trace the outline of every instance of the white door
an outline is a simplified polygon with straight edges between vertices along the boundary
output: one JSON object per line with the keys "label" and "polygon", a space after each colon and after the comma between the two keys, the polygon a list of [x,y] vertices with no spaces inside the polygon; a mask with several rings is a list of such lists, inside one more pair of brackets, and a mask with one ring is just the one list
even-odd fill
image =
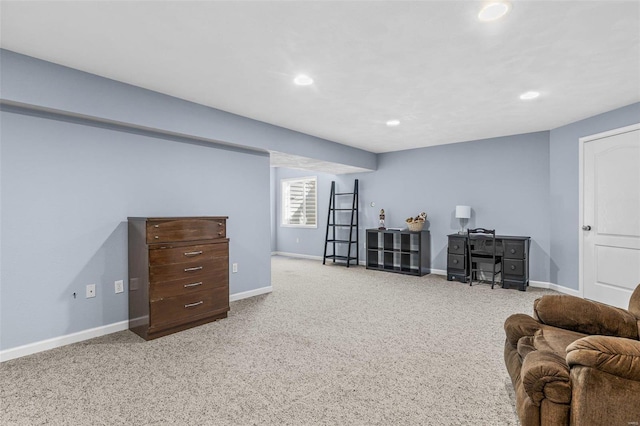
{"label": "white door", "polygon": [[627,309],[631,293],[640,282],[640,126],[632,126],[611,132],[581,139],[583,154],[583,187],[582,260],[584,297]]}

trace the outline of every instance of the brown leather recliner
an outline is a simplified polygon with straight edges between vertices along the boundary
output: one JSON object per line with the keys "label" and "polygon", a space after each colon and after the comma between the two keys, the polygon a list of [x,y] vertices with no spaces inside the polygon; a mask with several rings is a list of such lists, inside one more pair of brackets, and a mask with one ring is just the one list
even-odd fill
{"label": "brown leather recliner", "polygon": [[517,412],[522,426],[537,425],[608,425],[640,425],[640,284],[631,296],[628,310],[618,308],[568,295],[546,295],[534,301],[534,317],[523,314],[512,315],[505,322],[506,340],[504,354],[506,365],[515,390]]}

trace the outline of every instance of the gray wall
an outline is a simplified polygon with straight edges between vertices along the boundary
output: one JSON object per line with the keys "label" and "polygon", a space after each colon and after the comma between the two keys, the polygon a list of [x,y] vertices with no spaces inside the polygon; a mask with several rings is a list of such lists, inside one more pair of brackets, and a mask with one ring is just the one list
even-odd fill
{"label": "gray wall", "polygon": [[527,134],[381,154],[376,172],[335,176],[288,169],[278,169],[278,179],[313,175],[318,175],[320,217],[318,230],[278,227],[277,251],[322,256],[330,185],[331,180],[335,180],[340,191],[352,190],[354,179],[360,179],[360,259],[364,260],[364,229],[377,227],[380,209],[385,208],[387,227],[406,227],[404,220],[425,210],[428,215],[427,225],[431,235],[432,268],[446,270],[447,234],[458,232],[460,222],[453,216],[456,204],[471,205],[473,215],[468,225],[496,228],[499,233],[531,236],[531,276],[533,280],[549,282],[549,132]]}
{"label": "gray wall", "polygon": [[[264,154],[236,152],[205,145],[182,143],[57,120],[7,112],[1,112],[2,251],[1,348],[6,349],[128,319],[127,293],[114,294],[114,280],[124,279],[127,287],[127,216],[144,216],[229,215],[230,261],[239,263],[239,273],[230,274],[230,290],[232,294],[270,285],[269,224],[269,158]],[[85,299],[85,285],[97,283],[97,298]]]}
{"label": "gray wall", "polygon": [[[405,227],[404,219],[424,211],[428,214],[427,225],[431,235],[432,269],[446,270],[447,234],[456,233],[460,225],[454,214],[456,204],[472,206],[472,216],[468,226],[494,228],[501,234],[530,236],[532,240],[531,249],[531,279],[541,281],[549,281],[549,202],[548,198],[549,176],[549,155],[548,132],[535,133],[475,141],[383,154],[379,156],[378,170],[374,173],[358,175],[361,184],[362,220],[367,227],[377,227],[379,209],[385,208],[387,227]],[[343,178],[351,180],[354,174]],[[375,208],[369,205],[375,201]]]}
{"label": "gray wall", "polygon": [[634,104],[551,130],[550,135],[550,226],[551,282],[573,289],[579,289],[578,255],[579,227],[579,138],[634,124],[640,123],[640,103]]}

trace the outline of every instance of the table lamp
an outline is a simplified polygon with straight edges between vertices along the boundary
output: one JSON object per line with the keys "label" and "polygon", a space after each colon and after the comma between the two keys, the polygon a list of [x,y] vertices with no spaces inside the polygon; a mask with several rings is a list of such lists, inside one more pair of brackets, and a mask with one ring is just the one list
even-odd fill
{"label": "table lamp", "polygon": [[471,207],[469,206],[457,205],[456,208],[455,217],[459,219],[460,219],[460,223],[461,227],[460,231],[457,233],[462,234],[466,232],[464,228],[464,221],[469,219],[471,215]]}

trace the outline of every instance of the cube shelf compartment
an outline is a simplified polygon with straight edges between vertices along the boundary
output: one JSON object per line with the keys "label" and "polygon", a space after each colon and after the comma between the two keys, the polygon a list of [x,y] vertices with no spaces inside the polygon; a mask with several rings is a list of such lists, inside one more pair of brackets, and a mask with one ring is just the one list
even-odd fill
{"label": "cube shelf compartment", "polygon": [[408,231],[367,229],[366,245],[367,249],[366,262],[366,268],[371,269],[421,276],[430,273],[430,238],[429,231]]}

